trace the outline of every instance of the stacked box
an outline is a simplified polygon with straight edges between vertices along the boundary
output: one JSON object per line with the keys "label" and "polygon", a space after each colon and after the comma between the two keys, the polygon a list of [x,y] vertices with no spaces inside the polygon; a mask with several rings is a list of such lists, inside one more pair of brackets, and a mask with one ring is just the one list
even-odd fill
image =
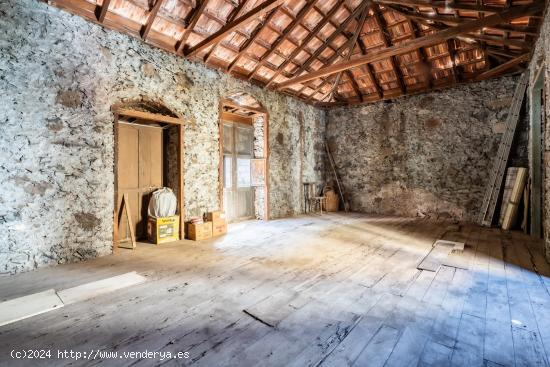
{"label": "stacked box", "polygon": [[226,233],[227,233],[227,224],[225,218],[225,213],[222,211],[215,211],[211,212],[209,212],[206,216],[208,221],[212,221],[212,234],[214,237],[222,235]]}
{"label": "stacked box", "polygon": [[205,222],[203,223],[186,223],[186,228],[187,238],[195,241],[199,241],[211,238],[212,236],[212,222]]}

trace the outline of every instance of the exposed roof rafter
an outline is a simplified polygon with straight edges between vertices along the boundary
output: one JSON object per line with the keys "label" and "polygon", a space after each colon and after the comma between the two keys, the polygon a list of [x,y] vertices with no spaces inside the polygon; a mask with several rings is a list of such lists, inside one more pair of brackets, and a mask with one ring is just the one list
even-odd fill
{"label": "exposed roof rafter", "polygon": [[256,20],[265,14],[284,3],[285,0],[267,0],[246,14],[225,25],[218,31],[189,49],[185,56],[191,57],[197,54],[201,51],[218,42],[219,42],[229,34],[236,30],[240,27],[247,24],[252,21]]}
{"label": "exposed roof rafter", "polygon": [[140,33],[142,40],[146,40],[154,22],[156,16],[164,0],[156,0],[155,4],[150,12],[147,17],[147,20],[144,26],[141,28]]}
{"label": "exposed roof rafter", "polygon": [[277,89],[282,89],[297,84],[321,77],[337,73],[340,71],[345,70],[396,55],[412,51],[420,47],[424,47],[431,46],[462,34],[476,31],[486,27],[499,24],[514,19],[540,12],[545,6],[541,3],[534,4],[510,8],[484,18],[463,23],[455,27],[451,28],[422,37],[404,42],[396,46],[389,47],[377,53],[323,68],[317,71],[301,76],[292,79],[279,84]]}
{"label": "exposed roof rafter", "polygon": [[[41,0],[106,27],[140,39],[144,42],[182,57],[193,58],[211,67],[258,86],[274,89],[312,105],[323,106],[374,102],[517,72],[525,67],[542,23],[544,0],[494,0],[490,2],[478,0],[201,0],[102,0]],[[369,9],[363,27],[359,26],[365,9]]]}
{"label": "exposed roof rafter", "polygon": [[96,6],[95,13],[96,17],[98,22],[102,23],[104,20],[108,10],[110,3],[111,0],[104,0],[101,6]]}

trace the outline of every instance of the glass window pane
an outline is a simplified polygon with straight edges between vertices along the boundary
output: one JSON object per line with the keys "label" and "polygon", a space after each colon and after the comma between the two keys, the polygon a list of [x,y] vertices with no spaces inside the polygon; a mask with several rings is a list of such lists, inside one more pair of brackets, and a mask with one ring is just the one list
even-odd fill
{"label": "glass window pane", "polygon": [[251,187],[251,170],[250,172],[251,164],[251,159],[245,158],[237,158],[237,187]]}
{"label": "glass window pane", "polygon": [[236,146],[237,154],[246,155],[252,155],[253,151],[253,129],[251,128],[237,127]]}
{"label": "glass window pane", "polygon": [[233,150],[233,127],[232,125],[224,124],[223,131],[223,145],[224,153],[231,153]]}
{"label": "glass window pane", "polygon": [[231,188],[232,186],[232,157],[230,156],[224,156],[224,164],[223,168],[224,180],[224,187],[227,188]]}

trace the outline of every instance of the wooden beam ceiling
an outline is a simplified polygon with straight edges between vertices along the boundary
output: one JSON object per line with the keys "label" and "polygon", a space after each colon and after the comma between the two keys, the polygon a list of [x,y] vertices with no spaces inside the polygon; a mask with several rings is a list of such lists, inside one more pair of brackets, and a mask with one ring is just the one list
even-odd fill
{"label": "wooden beam ceiling", "polygon": [[224,26],[218,31],[189,49],[185,56],[191,57],[197,54],[201,51],[218,42],[219,42],[229,34],[235,31],[239,28],[259,18],[284,3],[285,0],[269,0],[254,8],[254,9],[249,12]]}
{"label": "wooden beam ceiling", "polygon": [[[357,42],[359,36],[362,30],[371,5],[367,2],[368,5],[362,11],[361,17],[359,21],[356,29],[352,37],[349,41],[349,49],[348,54],[345,59],[346,61],[350,60],[354,52]],[[338,87],[340,83],[341,78],[344,72],[340,72],[336,77],[333,85],[327,93],[321,97],[320,102],[324,101],[328,96],[332,97]],[[360,98],[360,92],[359,95]]]}
{"label": "wooden beam ceiling", "polygon": [[167,0],[136,1],[132,0],[103,0],[100,6],[88,0],[47,0],[48,4],[54,5],[107,27],[130,34],[152,45],[188,58],[200,56],[205,64],[261,86],[275,89],[285,94],[319,106],[371,102],[475,80],[481,80],[520,70],[526,63],[540,28],[544,4],[543,0],[526,0],[522,2],[491,3],[466,0],[366,0],[362,1],[336,0],[329,2],[317,0],[180,0],[182,6],[175,10]]}
{"label": "wooden beam ceiling", "polygon": [[164,0],[156,0],[156,1],[152,9],[149,13],[147,17],[147,20],[145,24],[140,31],[141,39],[146,40],[149,33],[154,22],[156,16]]}
{"label": "wooden beam ceiling", "polygon": [[[370,4],[366,1],[359,6],[347,17],[345,21],[336,28],[327,39],[324,44],[319,47],[305,62],[303,62],[299,68],[292,73],[298,75],[311,65],[324,51],[332,41],[342,33],[352,20],[354,20],[362,11],[365,8]],[[305,47],[312,37],[311,33],[302,44],[299,48],[295,49],[293,52],[282,65],[280,65],[278,70],[268,83],[265,85],[268,87],[273,83],[275,79],[286,66],[289,60],[296,56]],[[318,23],[323,27],[326,22],[327,17],[325,17],[325,21]]]}
{"label": "wooden beam ceiling", "polygon": [[487,71],[477,76],[475,80],[483,80],[502,74],[502,72],[516,66],[521,63],[528,61],[530,58],[530,54],[525,54],[520,56],[506,62]]}
{"label": "wooden beam ceiling", "polygon": [[[233,21],[234,19],[243,15],[243,12],[247,3],[247,0],[241,0],[240,4],[236,7],[232,14],[228,17],[227,21],[228,23]],[[221,41],[217,41],[212,47],[210,51],[209,51],[204,59],[205,62],[208,62],[210,58],[217,48]]]}
{"label": "wooden beam ceiling", "polygon": [[459,24],[455,27],[438,32],[419,38],[404,42],[396,46],[392,46],[372,55],[368,55],[352,60],[323,68],[317,71],[301,76],[293,78],[278,85],[276,89],[281,89],[321,77],[334,74],[338,72],[393,56],[413,51],[421,47],[431,46],[462,34],[473,32],[488,27],[507,22],[507,21],[540,12],[544,7],[544,3],[536,3],[530,5],[514,7],[486,17],[482,19],[474,20]]}
{"label": "wooden beam ceiling", "polygon": [[110,3],[111,0],[104,0],[102,5],[100,6],[96,6],[95,13],[96,17],[98,22],[103,22],[107,13]]}
{"label": "wooden beam ceiling", "polygon": [[200,5],[193,10],[190,14],[189,22],[180,40],[176,44],[176,48],[177,53],[182,52],[188,38],[191,33],[196,25],[199,19],[202,15],[207,5],[209,0],[197,0],[201,1]]}
{"label": "wooden beam ceiling", "polygon": [[[260,68],[265,65],[265,64],[268,59],[273,53],[290,35],[298,25],[301,25],[301,23],[304,18],[315,5],[315,1],[309,1],[301,10],[296,17],[284,31],[282,35],[277,38],[277,39],[260,59],[256,66],[250,74],[249,79],[253,78],[253,77]],[[340,7],[341,0],[339,3],[335,8]],[[315,30],[309,33],[314,34]],[[305,41],[302,43],[306,43]]]}

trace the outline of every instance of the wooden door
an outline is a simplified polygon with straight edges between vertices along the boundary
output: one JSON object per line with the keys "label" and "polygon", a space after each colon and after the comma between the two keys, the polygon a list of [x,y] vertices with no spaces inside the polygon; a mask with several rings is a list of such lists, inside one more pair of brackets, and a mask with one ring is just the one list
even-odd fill
{"label": "wooden door", "polygon": [[224,205],[227,219],[230,221],[249,219],[254,217],[254,193],[251,180],[251,162],[253,158],[253,144],[254,134],[253,127],[250,125],[232,122],[223,122],[223,140],[224,148],[223,161]]}
{"label": "wooden door", "polygon": [[[147,212],[150,194],[157,189],[163,186],[163,129],[144,125],[119,123],[118,130],[118,155],[117,160],[118,197],[117,208],[119,207],[124,193],[128,194],[129,202],[136,238],[142,238],[146,236],[146,230]],[[127,219],[124,215],[120,223],[119,235],[121,239],[127,238]]]}

